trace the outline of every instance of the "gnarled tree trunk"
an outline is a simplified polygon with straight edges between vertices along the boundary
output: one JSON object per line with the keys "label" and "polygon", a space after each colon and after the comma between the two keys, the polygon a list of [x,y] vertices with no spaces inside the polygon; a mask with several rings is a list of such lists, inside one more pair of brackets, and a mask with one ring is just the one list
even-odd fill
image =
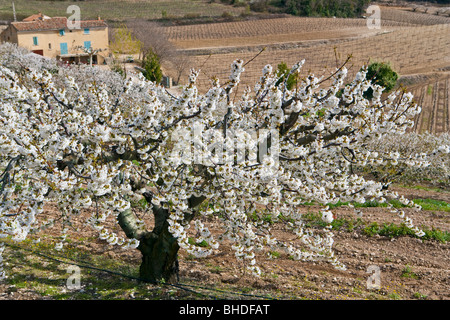
{"label": "gnarled tree trunk", "polygon": [[[155,218],[155,225],[152,231],[144,231],[138,228],[136,218],[131,210],[127,210],[119,214],[118,218],[119,224],[125,233],[129,238],[134,238],[140,241],[138,248],[142,255],[142,261],[140,267],[140,278],[145,281],[153,283],[159,283],[163,281],[167,283],[174,283],[178,282],[178,254],[179,246],[176,239],[168,230],[169,224],[167,220],[169,216],[168,210],[160,207],[154,206],[152,210]],[[204,200],[204,197],[192,197],[189,201],[189,207],[194,208]],[[193,216],[186,217],[187,221],[191,220]]]}
{"label": "gnarled tree trunk", "polygon": [[167,231],[156,237],[151,236],[142,239],[138,248],[142,254],[142,262],[140,268],[140,278],[151,283],[157,283],[163,281],[169,283],[174,283],[178,282],[178,261],[177,256],[179,248],[177,240]]}
{"label": "gnarled tree trunk", "polygon": [[163,281],[170,283],[176,283],[178,280],[178,261],[177,259],[179,247],[177,240],[168,230],[169,225],[167,221],[168,215],[168,211],[165,209],[158,208],[154,210],[155,218],[155,226],[154,231],[145,233],[143,237],[140,240],[140,244],[138,248],[142,255],[142,262],[140,268],[140,278],[153,283]]}

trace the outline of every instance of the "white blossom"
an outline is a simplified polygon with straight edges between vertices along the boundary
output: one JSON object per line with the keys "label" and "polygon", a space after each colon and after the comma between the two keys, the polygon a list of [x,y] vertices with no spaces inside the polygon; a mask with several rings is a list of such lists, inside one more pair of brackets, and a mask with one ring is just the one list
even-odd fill
{"label": "white blossom", "polygon": [[[363,166],[404,165],[412,169],[422,169],[438,163],[448,170],[449,143],[434,143],[433,147],[420,154],[408,154],[387,145],[385,141],[405,134],[410,121],[421,111],[410,94],[391,93],[384,101],[380,97],[384,89],[367,81],[365,68],[352,79],[346,79],[348,72],[344,67],[336,70],[328,86],[318,77],[312,74],[302,77],[292,91],[285,88],[270,65],[266,65],[258,82],[245,90],[240,99],[236,93],[245,68],[243,59],[231,63],[230,77],[221,84],[218,78],[212,79],[210,88],[204,94],[195,86],[200,70],[192,70],[182,91],[177,97],[139,75],[125,79],[115,73],[83,66],[59,68],[54,61],[36,63],[18,49],[11,49],[0,60],[13,57],[16,64],[0,66],[0,196],[0,236],[22,241],[33,231],[44,232],[58,220],[68,224],[83,210],[90,210],[93,214],[85,221],[105,244],[128,249],[142,248],[143,234],[153,231],[137,214],[133,226],[137,238],[125,239],[108,226],[108,222],[117,223],[121,213],[134,210],[132,205],[151,193],[145,208],[151,212],[159,208],[166,210],[168,230],[183,250],[197,257],[206,257],[220,248],[220,241],[229,240],[235,257],[255,275],[263,274],[258,265],[258,254],[263,247],[282,249],[296,260],[308,261],[324,259],[338,269],[345,270],[334,251],[333,213],[326,207],[326,203],[347,202],[364,202],[371,199],[399,198],[396,194],[385,190],[383,184],[365,179],[351,171],[350,164]],[[322,219],[328,226],[319,232],[306,226],[296,207],[304,201],[314,201],[321,206]],[[272,225],[266,221],[269,214],[273,222],[295,235],[295,241],[282,241],[271,234]],[[390,207],[418,237],[424,235],[402,211]],[[58,210],[56,220],[47,220],[42,213],[46,203],[56,203]],[[67,229],[56,244],[54,249],[63,250]],[[362,95],[372,85],[375,97],[369,101]],[[220,230],[217,235],[207,223],[213,218]],[[306,61],[301,59],[289,72],[298,72]],[[205,200],[193,208],[192,203],[196,196]],[[412,202],[400,197],[401,203],[413,207]]]}

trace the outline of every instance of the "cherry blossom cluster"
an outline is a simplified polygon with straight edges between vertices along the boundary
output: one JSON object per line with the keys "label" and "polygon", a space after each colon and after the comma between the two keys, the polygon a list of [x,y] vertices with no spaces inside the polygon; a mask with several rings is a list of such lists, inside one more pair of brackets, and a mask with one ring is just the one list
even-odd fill
{"label": "cherry blossom cluster", "polygon": [[[373,152],[377,152],[378,156],[393,160],[389,162],[375,161],[367,164],[366,171],[372,170],[387,175],[390,171],[400,183],[405,183],[412,180],[416,181],[425,180],[443,183],[444,184],[450,184],[450,133],[435,134],[425,133],[420,134],[412,132],[400,135],[390,135],[379,138],[373,139],[369,142],[368,146]],[[402,174],[398,175],[401,170]]]}
{"label": "cherry blossom cluster", "polygon": [[[43,217],[44,205],[51,203],[57,204],[63,227],[55,249],[62,249],[72,219],[87,209],[93,214],[84,222],[97,232],[103,242],[125,248],[139,248],[140,236],[150,228],[136,213],[133,224],[119,224],[136,237],[128,239],[107,226],[107,221],[119,223],[124,212],[134,211],[133,203],[146,198],[149,212],[166,209],[168,229],[181,248],[200,258],[219,250],[222,242],[229,241],[237,259],[255,274],[262,274],[257,262],[257,253],[269,248],[283,249],[297,260],[326,260],[338,268],[345,268],[333,252],[333,214],[326,205],[339,201],[362,202],[394,196],[383,183],[367,180],[353,172],[353,167],[370,163],[394,164],[404,160],[400,154],[379,152],[369,147],[371,139],[405,133],[413,124],[411,119],[421,111],[409,93],[399,91],[382,98],[383,89],[366,79],[366,68],[362,69],[349,84],[345,65],[322,77],[302,73],[303,60],[293,66],[290,74],[299,74],[297,86],[290,91],[270,65],[265,67],[259,80],[253,87],[238,88],[246,65],[241,59],[232,64],[230,78],[223,83],[213,77],[209,91],[201,94],[195,85],[199,70],[192,70],[188,83],[177,96],[137,74],[125,79],[115,73],[85,66],[61,67],[51,62],[34,63],[15,47],[6,50],[0,67],[0,236],[20,241],[33,232],[42,232],[53,223]],[[322,217],[327,226],[322,230],[309,229],[304,222],[298,207],[307,200],[323,205]],[[296,235],[297,241],[285,242],[273,236],[273,222]],[[205,222],[211,219],[220,222],[220,232],[215,236]],[[427,155],[408,159],[413,167],[427,160]],[[375,92],[370,101],[362,95],[370,87]],[[438,146],[439,151],[446,151],[447,146]],[[412,220],[404,220],[413,229]],[[202,199],[193,206],[193,199]]]}

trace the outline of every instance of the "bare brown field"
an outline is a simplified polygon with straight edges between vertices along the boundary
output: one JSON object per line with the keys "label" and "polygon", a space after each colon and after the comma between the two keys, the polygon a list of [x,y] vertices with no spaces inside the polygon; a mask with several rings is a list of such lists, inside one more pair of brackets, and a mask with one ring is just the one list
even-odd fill
{"label": "bare brown field", "polygon": [[411,25],[426,25],[441,24],[445,24],[449,23],[450,18],[449,14],[446,10],[446,14],[437,14],[440,8],[436,7],[430,7],[426,13],[422,10],[414,12],[412,8],[408,7],[383,7],[381,14],[383,20],[388,21],[394,21]]}
{"label": "bare brown field", "polygon": [[411,90],[415,97],[418,104],[422,106],[426,106],[421,113],[416,117],[414,130],[418,133],[430,132],[431,133],[450,132],[450,74],[447,73],[447,75],[430,81],[415,87]]}
{"label": "bare brown field", "polygon": [[[276,42],[325,39],[336,38],[336,34],[344,34],[350,30],[355,31],[360,35],[368,32],[366,19],[358,18],[349,19],[341,18],[284,17],[280,18],[226,22],[221,23],[172,26],[163,29],[168,39],[181,49],[189,49],[207,47],[226,46],[232,44],[237,45],[248,44],[248,42],[261,44],[274,42],[273,38],[280,37]],[[450,16],[438,15],[427,13],[412,12],[410,8],[381,7],[381,26],[383,31],[389,31],[396,27],[406,27],[445,24],[450,24]],[[349,36],[354,35],[350,31]],[[288,35],[293,38],[287,39]],[[252,40],[254,38],[259,41]]]}
{"label": "bare brown field", "polygon": [[[389,62],[401,77],[433,72],[442,73],[450,67],[450,17],[446,15],[437,15],[432,7],[428,12],[413,12],[411,8],[381,7],[381,29],[368,29],[365,19],[314,18],[292,17],[197,25],[166,27],[165,31],[169,39],[179,50],[192,57],[191,66],[202,71],[198,79],[199,90],[206,90],[212,77],[218,77],[223,82],[227,81],[231,63],[238,58],[250,62],[241,78],[240,90],[257,82],[265,65],[270,63],[275,69],[281,61],[291,66],[302,59],[306,60],[303,72],[326,76],[345,60],[348,55],[352,55],[351,63],[347,66],[349,70],[349,81],[363,65],[371,61]],[[416,83],[414,87],[416,98],[424,110],[416,127],[416,131],[444,132],[449,130],[448,119],[448,80],[434,83],[426,82]],[[435,86],[431,97],[424,94],[430,85]]]}
{"label": "bare brown field", "polygon": [[[433,71],[450,65],[450,51],[450,25],[434,25],[411,28],[401,28],[383,33],[378,33],[371,36],[342,39],[337,41],[325,40],[311,40],[299,43],[296,48],[284,49],[282,45],[267,46],[265,51],[261,54],[246,67],[246,71],[242,78],[242,85],[248,85],[257,81],[264,66],[270,64],[276,67],[279,63],[284,62],[291,65],[302,59],[306,59],[305,71],[310,71],[316,74],[331,72],[334,67],[342,61],[350,54],[353,56],[350,68],[350,76],[354,75],[362,65],[367,63],[369,59],[390,62],[393,68],[402,75]],[[237,48],[235,52],[209,55],[207,50],[193,57],[195,61],[194,66],[202,69],[202,75],[199,79],[201,86],[207,86],[210,78],[215,75],[221,79],[227,79],[231,63],[236,59],[250,60],[259,52],[248,47]],[[336,58],[335,51],[339,54]]]}
{"label": "bare brown field", "polygon": [[[245,36],[233,38],[234,37],[228,37],[212,39],[202,39],[180,40],[176,41],[176,47],[184,49],[185,52],[193,52],[194,54],[200,50],[209,50],[222,52],[227,51],[235,51],[242,50],[247,47],[252,46],[278,45],[285,44],[285,45],[298,43],[308,41],[315,41],[323,39],[343,39],[351,37],[358,37],[362,34],[371,34],[360,26],[359,28],[348,28],[331,32],[328,30],[291,33]],[[250,50],[255,50],[255,48],[247,48]]]}
{"label": "bare brown field", "polygon": [[[170,40],[182,48],[192,48],[196,46],[196,41],[203,40],[212,40],[231,39],[274,36],[283,35],[288,35],[307,34],[313,32],[328,32],[331,37],[333,32],[340,32],[347,29],[362,28],[367,29],[365,19],[357,18],[325,18],[303,17],[286,17],[281,18],[228,22],[212,24],[204,24],[177,26],[166,27],[165,32]],[[381,26],[385,28],[403,26],[408,26],[446,24],[450,23],[450,15],[438,15],[430,13],[412,12],[410,8],[381,7]]]}
{"label": "bare brown field", "polygon": [[[295,17],[281,18],[240,21],[211,24],[176,26],[168,27],[164,30],[169,40],[181,49],[194,49],[212,47],[224,47],[250,45],[261,45],[265,44],[327,39],[344,38],[376,33],[375,30],[368,30],[365,19],[323,18]],[[384,30],[390,30],[396,27],[404,26],[406,23],[387,20],[383,24]]]}

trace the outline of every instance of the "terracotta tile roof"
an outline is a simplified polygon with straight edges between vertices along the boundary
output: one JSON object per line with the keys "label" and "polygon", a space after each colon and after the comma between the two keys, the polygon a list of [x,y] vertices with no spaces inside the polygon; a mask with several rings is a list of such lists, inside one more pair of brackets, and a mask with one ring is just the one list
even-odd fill
{"label": "terracotta tile roof", "polygon": [[39,20],[50,19],[51,17],[44,15],[40,12],[37,14],[35,14],[28,17],[22,20],[25,21],[32,21]]}
{"label": "terracotta tile roof", "polygon": [[[67,27],[67,17],[54,17],[49,19],[29,21],[14,22],[10,23],[19,31],[30,31],[53,30],[58,30],[63,29]],[[80,21],[81,28],[107,27],[107,24],[102,20],[87,20],[83,21]]]}
{"label": "terracotta tile roof", "polygon": [[93,27],[91,28],[100,27],[107,27],[107,25],[105,21],[103,20],[83,20],[85,21],[81,21],[81,28],[86,28]]}

